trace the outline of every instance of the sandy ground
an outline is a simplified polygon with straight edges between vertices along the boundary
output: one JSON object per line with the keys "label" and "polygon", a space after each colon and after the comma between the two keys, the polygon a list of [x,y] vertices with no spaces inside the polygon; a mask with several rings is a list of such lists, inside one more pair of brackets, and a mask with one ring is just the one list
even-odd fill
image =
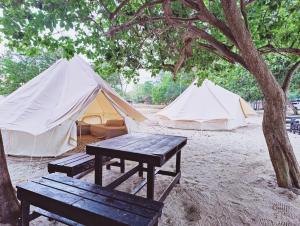
{"label": "sandy ground", "polygon": [[[248,225],[279,226],[295,226],[300,225],[300,200],[298,195],[287,189],[278,188],[261,129],[261,115],[249,119],[248,126],[232,131],[204,131],[182,130],[163,128],[156,123],[156,119],[152,114],[158,110],[154,108],[139,108],[149,117],[150,121],[140,126],[140,130],[146,132],[180,135],[188,137],[188,143],[182,151],[182,176],[181,183],[174,188],[166,200],[160,225],[169,226],[177,226],[201,225],[205,226]],[[8,163],[11,176],[14,185],[27,180],[47,174],[46,165],[51,159],[40,158],[36,159],[8,157]],[[168,178],[159,175],[156,179],[156,196],[158,196],[168,184]],[[300,160],[300,135],[289,134],[298,160]],[[124,191],[130,191],[140,180],[136,175],[117,189]],[[116,167],[109,171],[105,171],[103,183],[107,183],[120,174]],[[34,221],[34,225],[61,225],[54,222],[49,223],[45,218],[40,218]],[[93,172],[82,179],[93,182]],[[174,168],[175,163],[172,159],[164,168]],[[132,162],[126,162],[127,169],[133,166]],[[139,194],[144,195],[146,190],[142,190]]]}

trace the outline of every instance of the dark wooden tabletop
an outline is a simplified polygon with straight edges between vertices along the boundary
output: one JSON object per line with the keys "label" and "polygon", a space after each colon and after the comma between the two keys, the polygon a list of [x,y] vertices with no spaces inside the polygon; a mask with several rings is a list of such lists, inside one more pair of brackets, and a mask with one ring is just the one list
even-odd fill
{"label": "dark wooden tabletop", "polygon": [[132,133],[110,139],[102,141],[87,145],[86,149],[88,154],[95,155],[99,155],[108,156],[116,158],[123,158],[127,160],[138,161],[154,164],[156,166],[161,166],[167,161],[183,147],[187,142],[187,137],[168,135],[155,134],[137,133]]}

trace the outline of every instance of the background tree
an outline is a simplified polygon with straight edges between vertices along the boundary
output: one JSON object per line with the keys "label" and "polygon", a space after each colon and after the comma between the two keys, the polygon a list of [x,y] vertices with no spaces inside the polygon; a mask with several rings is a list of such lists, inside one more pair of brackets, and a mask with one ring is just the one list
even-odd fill
{"label": "background tree", "polygon": [[7,95],[11,93],[31,79],[39,74],[59,59],[60,59],[61,55],[59,54],[40,53],[39,55],[35,56],[26,56],[11,52],[9,52],[0,58],[0,73],[1,77],[0,84],[0,95]]}

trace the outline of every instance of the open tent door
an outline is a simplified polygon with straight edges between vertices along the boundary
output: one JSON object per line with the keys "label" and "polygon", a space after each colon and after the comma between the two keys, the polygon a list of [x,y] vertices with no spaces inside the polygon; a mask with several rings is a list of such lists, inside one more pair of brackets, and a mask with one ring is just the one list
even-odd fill
{"label": "open tent door", "polygon": [[105,95],[101,89],[98,94],[92,103],[90,104],[85,112],[79,120],[89,124],[104,124],[109,120],[120,120],[124,119],[122,117]]}
{"label": "open tent door", "polygon": [[103,90],[100,90],[98,94],[88,107],[84,113],[79,119],[79,123],[78,130],[79,140],[84,142],[84,139],[88,137],[89,140],[92,137],[99,139],[106,139],[125,134],[128,132],[126,123],[125,118],[118,110],[114,104],[106,95]]}

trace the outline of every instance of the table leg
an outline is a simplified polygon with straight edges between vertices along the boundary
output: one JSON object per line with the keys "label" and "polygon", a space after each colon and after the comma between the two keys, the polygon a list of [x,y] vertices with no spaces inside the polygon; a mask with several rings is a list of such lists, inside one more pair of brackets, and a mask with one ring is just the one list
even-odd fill
{"label": "table leg", "polygon": [[125,171],[125,160],[124,159],[120,159],[120,169],[121,173],[124,173]]}
{"label": "table leg", "polygon": [[140,167],[139,174],[138,172],[139,177],[143,177],[143,163],[141,162],[139,162],[139,169]]}
{"label": "table leg", "polygon": [[[177,151],[176,158],[176,173],[182,172],[181,171],[181,149],[178,153]],[[177,183],[179,184],[180,182],[180,178]]]}
{"label": "table leg", "polygon": [[102,181],[103,167],[102,169],[103,165],[103,156],[99,155],[95,155],[95,184],[102,186]]}
{"label": "table leg", "polygon": [[149,164],[147,164],[147,198],[150,199],[154,200],[154,188],[155,172],[155,167],[153,165]]}
{"label": "table leg", "polygon": [[29,223],[30,219],[29,221],[30,209],[30,203],[28,201],[22,200],[21,203],[21,226],[29,226]]}

